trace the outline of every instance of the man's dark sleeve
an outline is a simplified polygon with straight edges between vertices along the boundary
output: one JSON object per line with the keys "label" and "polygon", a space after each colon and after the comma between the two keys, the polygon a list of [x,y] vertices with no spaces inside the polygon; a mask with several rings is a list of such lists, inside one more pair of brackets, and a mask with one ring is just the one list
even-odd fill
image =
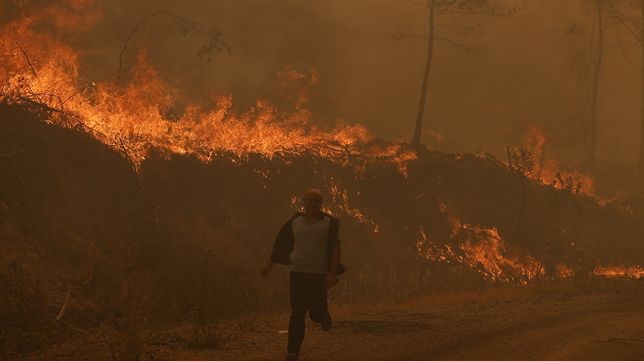
{"label": "man's dark sleeve", "polygon": [[270,260],[276,263],[286,265],[291,264],[290,255],[294,247],[294,236],[291,228],[292,220],[290,220],[284,224],[278,233],[277,237],[276,237],[271,255]]}

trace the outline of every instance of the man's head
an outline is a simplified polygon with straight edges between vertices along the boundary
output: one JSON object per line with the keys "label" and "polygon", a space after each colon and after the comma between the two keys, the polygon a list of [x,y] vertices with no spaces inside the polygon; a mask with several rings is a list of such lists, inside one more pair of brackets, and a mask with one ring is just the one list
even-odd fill
{"label": "man's head", "polygon": [[319,190],[315,189],[311,189],[305,193],[303,201],[305,212],[310,215],[316,215],[320,210],[323,203],[323,195]]}

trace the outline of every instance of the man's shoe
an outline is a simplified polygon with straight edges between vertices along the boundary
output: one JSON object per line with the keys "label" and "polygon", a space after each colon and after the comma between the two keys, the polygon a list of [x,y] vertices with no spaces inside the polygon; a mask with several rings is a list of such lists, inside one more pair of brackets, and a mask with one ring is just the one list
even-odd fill
{"label": "man's shoe", "polygon": [[325,331],[325,332],[330,330],[332,325],[332,321],[329,313],[327,313],[325,318],[322,320],[321,325],[322,330]]}
{"label": "man's shoe", "polygon": [[299,357],[299,354],[295,353],[289,353],[289,355],[287,357],[287,361],[297,361]]}

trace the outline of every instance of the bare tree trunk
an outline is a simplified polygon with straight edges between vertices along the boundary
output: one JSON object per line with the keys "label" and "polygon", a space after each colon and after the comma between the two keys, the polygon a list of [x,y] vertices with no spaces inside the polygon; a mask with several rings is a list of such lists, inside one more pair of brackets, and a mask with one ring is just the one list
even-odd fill
{"label": "bare tree trunk", "polygon": [[598,32],[597,57],[593,60],[594,70],[591,105],[589,145],[589,164],[591,173],[595,173],[596,169],[596,160],[597,128],[598,106],[598,101],[599,85],[601,72],[601,68],[603,61],[605,27],[603,15],[604,9],[604,0],[599,0],[597,6],[597,22]]}
{"label": "bare tree trunk", "polygon": [[412,147],[416,147],[420,144],[420,140],[422,131],[422,123],[424,110],[427,94],[427,87],[431,66],[432,59],[433,55],[434,35],[435,0],[428,0],[429,10],[429,26],[428,49],[427,61],[421,89],[421,94],[415,128],[413,138],[411,143]]}
{"label": "bare tree trunk", "polygon": [[640,148],[640,152],[638,165],[637,178],[637,182],[636,189],[640,196],[644,193],[644,0],[642,0],[640,5],[641,7],[641,18],[642,22],[641,29],[641,42],[643,58],[642,69],[642,75],[641,108],[641,127]]}

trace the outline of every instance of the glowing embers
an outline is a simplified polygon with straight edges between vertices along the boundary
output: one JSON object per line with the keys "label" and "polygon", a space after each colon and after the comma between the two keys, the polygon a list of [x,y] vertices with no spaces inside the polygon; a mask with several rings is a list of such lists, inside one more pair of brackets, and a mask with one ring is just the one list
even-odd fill
{"label": "glowing embers", "polygon": [[564,264],[560,264],[555,266],[555,268],[557,272],[559,278],[566,278],[574,276],[575,274],[573,269]]}
{"label": "glowing embers", "polygon": [[301,207],[302,201],[296,196],[292,196],[291,198],[290,205],[291,209],[299,212],[300,210],[301,212]]}
{"label": "glowing embers", "polygon": [[644,278],[644,269],[640,266],[633,266],[629,267],[619,266],[612,265],[607,267],[598,267],[593,273],[594,275],[603,276],[610,278],[621,277],[638,279],[640,278]]}

